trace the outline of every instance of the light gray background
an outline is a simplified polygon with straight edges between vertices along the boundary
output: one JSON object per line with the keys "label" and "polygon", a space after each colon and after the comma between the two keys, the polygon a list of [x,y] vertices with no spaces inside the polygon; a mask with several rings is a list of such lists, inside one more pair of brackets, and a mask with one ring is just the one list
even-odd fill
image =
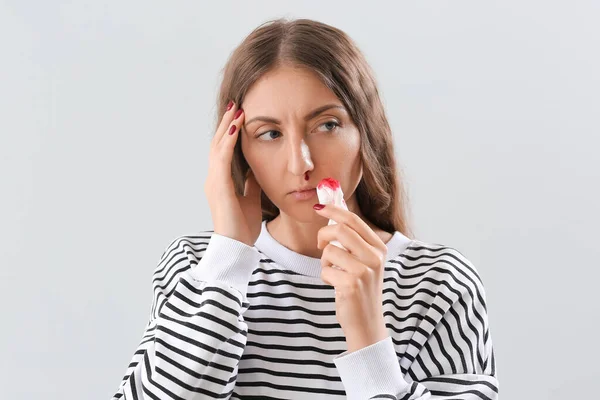
{"label": "light gray background", "polygon": [[1,274],[0,385],[4,399],[108,399],[115,391],[140,338],[151,306],[151,275],[164,249],[176,236],[213,228],[203,191],[219,73],[231,51],[256,25],[278,16],[314,18],[341,28],[358,42],[375,71],[393,130],[398,161],[405,171],[417,239],[458,247],[479,269],[487,291],[491,330],[496,352],[502,399],[561,399],[590,398],[597,389],[599,366],[598,236],[600,69],[600,5],[594,1],[435,2],[280,2],[4,1],[0,3],[0,206]]}

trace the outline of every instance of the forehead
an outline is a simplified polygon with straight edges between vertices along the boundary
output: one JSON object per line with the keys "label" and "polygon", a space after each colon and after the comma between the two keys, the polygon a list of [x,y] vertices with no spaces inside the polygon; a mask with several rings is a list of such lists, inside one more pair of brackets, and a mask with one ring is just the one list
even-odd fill
{"label": "forehead", "polygon": [[251,86],[243,100],[242,106],[248,118],[256,114],[264,114],[271,115],[277,113],[281,115],[288,113],[298,113],[302,115],[307,111],[326,103],[335,103],[342,104],[334,93],[324,85],[315,73],[305,68],[282,66],[265,74]]}

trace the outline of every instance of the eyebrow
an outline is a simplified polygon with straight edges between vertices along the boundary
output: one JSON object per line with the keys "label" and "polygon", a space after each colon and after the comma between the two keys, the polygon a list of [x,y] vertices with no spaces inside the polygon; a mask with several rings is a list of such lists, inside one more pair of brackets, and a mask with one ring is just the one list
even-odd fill
{"label": "eyebrow", "polygon": [[[304,121],[308,121],[314,118],[323,112],[332,108],[336,108],[344,110],[346,109],[342,106],[337,104],[326,104],[315,109],[309,113],[304,117]],[[263,121],[269,123],[277,124],[281,124],[281,121],[275,118],[264,116],[258,116],[249,120],[244,123],[244,129],[248,125],[256,121]]]}

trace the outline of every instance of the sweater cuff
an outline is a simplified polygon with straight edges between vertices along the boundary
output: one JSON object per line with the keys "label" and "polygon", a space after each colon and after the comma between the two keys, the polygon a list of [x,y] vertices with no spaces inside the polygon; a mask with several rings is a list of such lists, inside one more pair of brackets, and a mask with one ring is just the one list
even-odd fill
{"label": "sweater cuff", "polygon": [[338,355],[333,359],[343,383],[348,399],[368,399],[374,396],[384,394],[396,396],[406,391],[409,385],[404,379],[391,337],[387,338],[359,350],[349,353],[347,351]]}
{"label": "sweater cuff", "polygon": [[261,255],[257,249],[239,241],[216,233],[213,233],[206,249],[198,264],[190,269],[190,274],[197,280],[209,282],[218,281],[223,282],[235,288],[246,298],[248,284],[252,274],[261,259]]}

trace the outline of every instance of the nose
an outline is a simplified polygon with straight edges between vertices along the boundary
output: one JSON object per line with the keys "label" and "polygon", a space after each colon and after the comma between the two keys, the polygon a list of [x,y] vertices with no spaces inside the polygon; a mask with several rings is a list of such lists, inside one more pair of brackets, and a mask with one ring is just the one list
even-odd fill
{"label": "nose", "polygon": [[304,175],[308,171],[314,169],[314,165],[312,159],[311,152],[309,147],[302,136],[300,136],[295,139],[290,141],[288,152],[289,156],[288,161],[288,168],[289,172],[295,175],[300,176]]}

